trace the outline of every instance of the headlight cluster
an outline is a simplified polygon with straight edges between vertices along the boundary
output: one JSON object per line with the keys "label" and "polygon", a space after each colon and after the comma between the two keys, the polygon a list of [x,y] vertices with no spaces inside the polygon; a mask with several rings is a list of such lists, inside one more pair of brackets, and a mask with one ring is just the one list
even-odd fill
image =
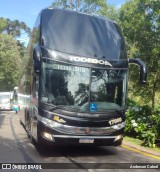
{"label": "headlight cluster", "polygon": [[111,126],[111,128],[116,129],[114,130],[119,130],[125,127],[125,123],[126,125],[125,120],[124,122]]}
{"label": "headlight cluster", "polygon": [[49,119],[43,117],[39,117],[39,120],[44,124],[49,127],[53,128],[57,128],[62,126],[60,123],[53,121]]}
{"label": "headlight cluster", "polygon": [[[54,129],[62,133],[69,134],[76,134],[85,135],[86,133],[86,131],[87,127],[83,127],[73,126],[64,125],[55,121],[39,116],[39,120],[46,126],[50,128]],[[108,127],[89,127],[89,134],[94,135],[104,135],[112,133],[125,127],[125,122],[124,122]]]}

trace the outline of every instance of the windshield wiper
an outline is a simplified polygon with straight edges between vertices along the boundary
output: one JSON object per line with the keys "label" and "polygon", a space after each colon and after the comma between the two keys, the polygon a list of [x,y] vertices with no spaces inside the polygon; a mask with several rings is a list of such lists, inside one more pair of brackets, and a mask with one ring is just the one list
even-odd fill
{"label": "windshield wiper", "polygon": [[57,109],[61,109],[71,111],[76,111],[80,109],[78,107],[74,107],[65,105],[58,105],[49,110],[52,111],[53,111]]}
{"label": "windshield wiper", "polygon": [[49,110],[52,111],[53,111],[57,109],[60,109],[66,106],[62,105],[56,105],[58,106],[54,105],[54,107]]}
{"label": "windshield wiper", "polygon": [[124,111],[124,109],[116,110],[118,109],[110,109],[107,111],[114,111],[118,114],[122,114],[122,111]]}
{"label": "windshield wiper", "polygon": [[105,110],[94,112],[97,113],[103,113],[112,112],[116,112],[117,114],[121,114],[123,110],[124,112],[124,109],[116,110],[118,109],[116,109],[105,109]]}

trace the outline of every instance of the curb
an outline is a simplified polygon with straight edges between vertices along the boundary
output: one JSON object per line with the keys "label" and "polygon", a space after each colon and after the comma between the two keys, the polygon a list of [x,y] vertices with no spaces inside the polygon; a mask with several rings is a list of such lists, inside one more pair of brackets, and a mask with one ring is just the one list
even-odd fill
{"label": "curb", "polygon": [[123,139],[122,145],[124,145],[138,150],[143,152],[151,154],[156,156],[160,156],[160,152],[157,152],[153,150],[151,150],[148,148],[138,145],[135,144],[131,142],[127,141],[124,141]]}

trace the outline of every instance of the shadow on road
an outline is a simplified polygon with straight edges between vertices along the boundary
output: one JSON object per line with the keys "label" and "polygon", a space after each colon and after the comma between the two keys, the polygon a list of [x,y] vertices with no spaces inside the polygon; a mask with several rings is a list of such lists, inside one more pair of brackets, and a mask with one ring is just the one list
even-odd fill
{"label": "shadow on road", "polygon": [[117,153],[117,151],[115,147],[107,146],[109,147],[91,146],[79,146],[67,145],[59,146],[55,145],[46,147],[38,147],[35,145],[36,148],[40,155],[44,157],[53,157],[62,156],[62,155],[66,157],[76,157],[93,156],[99,156],[116,155]]}
{"label": "shadow on road", "polygon": [[0,112],[0,129],[2,126],[3,122],[5,118],[5,116],[3,112],[1,110]]}
{"label": "shadow on road", "polygon": [[[82,145],[84,146],[64,145],[59,146],[55,145],[51,146],[40,147],[35,144],[36,145],[34,145],[38,154],[43,158],[48,157],[86,157],[91,156],[96,157],[104,156],[117,155],[118,154],[118,150],[114,147],[108,146],[103,147],[98,146]],[[29,151],[32,155],[33,147],[33,146],[31,146],[29,138],[27,138],[27,133],[18,131],[18,126],[16,125],[20,125],[18,121],[17,122],[18,116],[17,114],[10,115],[7,121],[9,127],[10,125],[11,130],[10,130],[12,134],[17,147],[23,156],[26,162],[31,163],[35,162],[34,161],[34,159],[29,155]],[[25,129],[21,126],[20,126],[23,131]],[[26,137],[25,135],[26,133]]]}

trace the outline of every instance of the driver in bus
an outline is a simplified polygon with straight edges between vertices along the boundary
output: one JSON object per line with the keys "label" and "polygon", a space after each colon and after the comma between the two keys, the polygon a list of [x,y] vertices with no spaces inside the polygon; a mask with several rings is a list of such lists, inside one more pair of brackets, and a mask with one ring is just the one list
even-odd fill
{"label": "driver in bus", "polygon": [[52,98],[52,103],[56,105],[66,105],[67,103],[66,96],[67,90],[66,83],[64,79],[64,75],[63,77],[64,74],[58,72],[60,71],[53,71],[55,72],[50,72],[50,80],[49,78],[50,84],[50,91],[52,95],[50,95],[50,98]]}
{"label": "driver in bus", "polygon": [[51,102],[55,99],[53,95],[50,91],[47,85],[48,84],[45,85],[46,91],[46,97],[48,98],[48,102],[51,103],[53,103]]}

